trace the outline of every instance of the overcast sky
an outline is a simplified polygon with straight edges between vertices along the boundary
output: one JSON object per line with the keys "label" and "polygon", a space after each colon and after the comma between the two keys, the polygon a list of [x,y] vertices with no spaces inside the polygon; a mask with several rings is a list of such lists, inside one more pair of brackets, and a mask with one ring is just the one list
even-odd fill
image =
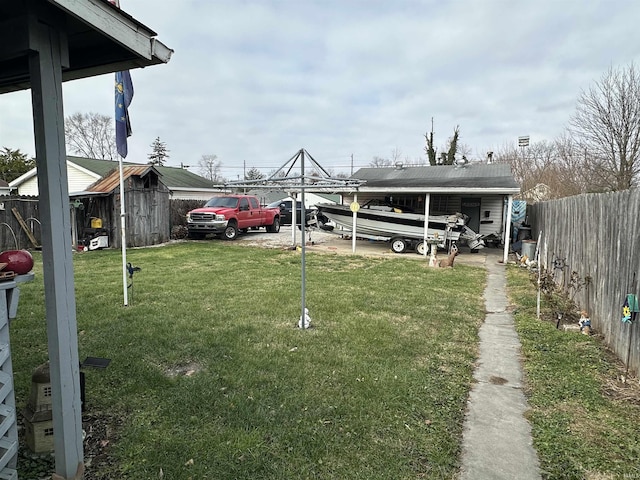
{"label": "overcast sky", "polygon": [[[611,68],[624,68],[633,62],[640,65],[640,3],[636,0],[585,1],[581,0],[460,0],[456,1],[384,0],[121,0],[121,8],[158,33],[157,39],[175,51],[169,63],[132,71],[135,94],[130,108],[133,136],[129,138],[128,161],[146,163],[155,137],[166,143],[170,157],[166,165],[189,165],[194,173],[201,155],[217,155],[223,166],[222,175],[233,180],[243,173],[243,165],[268,173],[287,161],[303,147],[323,166],[335,172],[350,172],[352,154],[355,169],[368,165],[374,156],[390,158],[394,150],[410,160],[424,158],[425,134],[434,125],[436,146],[442,148],[458,124],[461,142],[469,147],[473,159],[485,158],[487,151],[517,145],[518,136],[529,135],[532,143],[559,137],[575,109],[576,97]],[[0,145],[35,156],[30,91],[0,95]],[[113,74],[64,83],[64,114],[92,112],[114,116]]]}

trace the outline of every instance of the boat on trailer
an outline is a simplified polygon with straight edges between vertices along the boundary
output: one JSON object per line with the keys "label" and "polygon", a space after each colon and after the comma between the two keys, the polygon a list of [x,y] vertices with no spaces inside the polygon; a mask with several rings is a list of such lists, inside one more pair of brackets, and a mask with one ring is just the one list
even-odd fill
{"label": "boat on trailer", "polygon": [[[424,254],[425,250],[424,239],[425,215],[408,211],[405,208],[377,200],[372,200],[360,206],[357,212],[356,227],[356,236],[378,240],[390,241],[392,250],[397,253],[402,253],[408,248],[414,249],[420,254]],[[436,245],[441,248],[448,248],[452,244],[464,239],[470,249],[475,250],[485,246],[481,236],[465,225],[469,217],[460,213],[448,215],[439,215],[429,216],[427,234],[427,245]],[[346,230],[353,231],[353,223],[354,215],[350,206],[333,204],[317,204],[319,218],[324,217]]]}

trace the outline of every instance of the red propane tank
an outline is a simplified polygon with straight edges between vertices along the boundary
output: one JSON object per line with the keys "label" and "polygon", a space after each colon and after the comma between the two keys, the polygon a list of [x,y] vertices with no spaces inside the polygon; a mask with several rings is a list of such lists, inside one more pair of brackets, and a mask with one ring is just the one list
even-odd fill
{"label": "red propane tank", "polygon": [[28,273],[32,270],[34,263],[33,258],[29,251],[25,250],[8,250],[0,253],[0,263],[5,263],[7,264],[4,270],[14,272],[18,275],[22,275]]}

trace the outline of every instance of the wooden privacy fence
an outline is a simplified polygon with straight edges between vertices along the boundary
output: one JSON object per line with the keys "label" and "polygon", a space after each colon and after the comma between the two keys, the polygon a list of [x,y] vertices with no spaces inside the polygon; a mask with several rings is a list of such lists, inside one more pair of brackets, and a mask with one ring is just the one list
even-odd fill
{"label": "wooden privacy fence", "polygon": [[[31,249],[41,245],[41,234],[40,215],[37,197],[26,197],[0,196],[0,251],[16,249]],[[35,240],[37,245],[33,245]]]}
{"label": "wooden privacy fence", "polygon": [[638,373],[640,369],[640,314],[634,324],[622,323],[622,308],[627,293],[639,294],[640,272],[640,190],[635,189],[626,191],[600,194],[586,194],[535,204],[526,208],[535,238],[543,231],[542,247],[546,242],[547,257],[545,265],[549,272],[559,265],[567,264],[563,276],[568,277],[573,270],[583,279],[591,277],[590,285],[578,291],[575,299],[579,307],[588,311],[593,328],[604,336],[606,343],[625,363],[629,355],[629,369]]}
{"label": "wooden privacy fence", "polygon": [[[0,196],[0,251],[15,249],[32,249],[41,245],[41,230],[39,206],[39,198],[31,196]],[[169,222],[167,229],[182,226],[186,228],[186,214],[189,210],[203,206],[204,202],[196,200],[170,200],[169,205],[162,205],[161,214],[162,222]],[[119,209],[107,204],[108,209],[104,211],[95,210],[95,216],[106,219],[112,216],[119,219]],[[27,229],[23,228],[14,209],[27,227]],[[118,231],[114,226],[112,236],[116,235]],[[35,240],[36,246],[30,237]],[[148,239],[144,239],[148,245]]]}

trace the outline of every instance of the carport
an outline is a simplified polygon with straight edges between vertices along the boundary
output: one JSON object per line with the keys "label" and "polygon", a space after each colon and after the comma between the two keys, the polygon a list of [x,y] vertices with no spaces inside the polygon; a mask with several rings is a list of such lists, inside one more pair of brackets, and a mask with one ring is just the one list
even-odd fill
{"label": "carport", "polygon": [[405,166],[399,163],[395,167],[383,168],[361,168],[353,174],[352,178],[357,178],[363,182],[357,191],[345,197],[343,203],[356,202],[365,202],[372,199],[380,199],[389,200],[395,204],[412,208],[416,212],[424,212],[427,219],[429,215],[448,214],[459,212],[468,215],[474,224],[469,225],[471,229],[484,236],[492,234],[504,244],[503,261],[506,262],[509,253],[511,216],[513,197],[521,191],[519,185],[513,176],[509,164],[461,163],[456,165],[416,166]]}

